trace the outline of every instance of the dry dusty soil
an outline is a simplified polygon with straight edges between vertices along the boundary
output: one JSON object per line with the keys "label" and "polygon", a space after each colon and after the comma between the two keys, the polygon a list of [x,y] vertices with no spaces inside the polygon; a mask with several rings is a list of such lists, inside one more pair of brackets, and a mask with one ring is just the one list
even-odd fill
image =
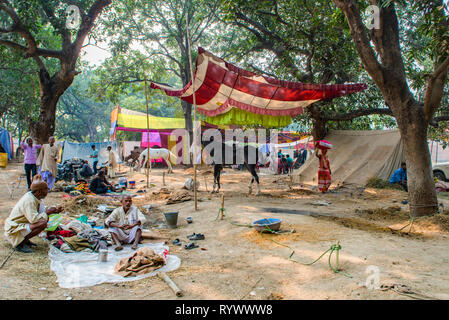
{"label": "dry dusty soil", "polygon": [[[39,246],[34,254],[15,253],[0,271],[0,299],[50,299],[65,300],[68,295],[75,299],[252,299],[449,299],[449,215],[445,213],[433,218],[417,221],[411,226],[395,232],[408,223],[408,206],[400,203],[408,196],[402,191],[367,189],[362,192],[360,188],[339,188],[323,195],[312,186],[290,185],[288,176],[272,176],[261,173],[262,195],[248,195],[249,173],[226,169],[222,176],[222,193],[212,195],[205,190],[211,191],[212,179],[211,168],[201,168],[199,172],[198,211],[194,210],[194,200],[166,205],[167,193],[160,193],[164,169],[152,169],[150,176],[152,185],[143,196],[134,200],[137,205],[151,204],[155,207],[150,210],[149,221],[157,231],[170,239],[170,250],[182,260],[181,267],[169,275],[185,293],[183,298],[177,298],[165,283],[156,277],[120,284],[105,284],[79,289],[63,289],[58,286],[55,274],[50,270],[47,244],[40,238],[34,240]],[[0,223],[2,227],[13,206],[26,191],[24,180],[11,199],[8,190],[23,172],[23,164],[10,163],[7,169],[1,170],[3,190],[0,194]],[[291,231],[276,235],[261,234],[246,225],[265,217],[282,218],[281,230]],[[166,188],[172,192],[179,191],[187,178],[193,176],[192,169],[176,167],[173,174],[165,176]],[[339,257],[339,266],[343,273],[335,273],[329,268],[327,255],[313,265],[300,264],[311,262],[339,241],[342,248]],[[190,250],[171,245],[171,240],[178,238],[186,242],[186,236],[193,233],[204,233],[206,240],[197,241],[201,248]],[[369,266],[379,267],[380,284],[387,286],[386,290],[366,288],[365,284],[370,274],[366,271]],[[178,229],[165,229],[163,212],[179,211]],[[46,205],[65,204],[61,192],[52,192],[44,201]],[[7,256],[11,248],[2,231],[0,235],[0,260]],[[137,190],[146,186],[144,174],[130,173],[123,166],[121,170],[137,181]],[[223,220],[217,219],[223,193],[225,197],[225,216]],[[88,208],[72,208],[77,214],[89,213]],[[449,209],[448,197],[439,200]],[[187,224],[186,216],[193,216],[193,224]],[[293,261],[288,258],[294,249]]]}

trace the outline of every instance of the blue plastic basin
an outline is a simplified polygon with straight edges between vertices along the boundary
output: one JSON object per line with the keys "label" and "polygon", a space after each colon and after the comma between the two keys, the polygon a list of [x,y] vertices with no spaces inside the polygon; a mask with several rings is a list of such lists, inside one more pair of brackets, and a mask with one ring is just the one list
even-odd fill
{"label": "blue plastic basin", "polygon": [[260,231],[270,232],[270,229],[274,231],[278,231],[280,228],[281,223],[281,219],[275,218],[265,218],[253,222],[253,226],[257,231],[262,232]]}

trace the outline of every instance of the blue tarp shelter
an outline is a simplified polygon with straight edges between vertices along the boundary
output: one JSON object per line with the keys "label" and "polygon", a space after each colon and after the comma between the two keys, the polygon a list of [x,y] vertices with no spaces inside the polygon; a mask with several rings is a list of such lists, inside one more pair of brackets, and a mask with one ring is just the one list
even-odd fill
{"label": "blue tarp shelter", "polygon": [[108,161],[108,157],[107,146],[111,146],[116,156],[118,164],[119,162],[120,164],[118,144],[116,141],[106,142],[79,143],[78,143],[64,141],[64,148],[62,158],[62,163],[67,160],[75,158],[86,160],[88,160],[90,165],[93,166],[93,159],[89,157],[92,153],[91,145],[95,145],[97,150],[99,151],[99,166],[104,162]]}
{"label": "blue tarp shelter", "polygon": [[11,160],[13,155],[12,146],[11,137],[9,133],[6,129],[0,127],[0,143],[5,151],[8,155],[8,160]]}

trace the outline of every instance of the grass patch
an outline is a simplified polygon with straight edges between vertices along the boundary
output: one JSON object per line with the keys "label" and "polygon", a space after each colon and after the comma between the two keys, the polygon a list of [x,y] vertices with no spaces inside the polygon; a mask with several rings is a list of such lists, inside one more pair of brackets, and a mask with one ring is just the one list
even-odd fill
{"label": "grass patch", "polygon": [[367,182],[366,187],[370,188],[381,189],[386,189],[403,190],[400,186],[394,185],[390,185],[389,181],[386,181],[380,178],[376,177],[371,177]]}

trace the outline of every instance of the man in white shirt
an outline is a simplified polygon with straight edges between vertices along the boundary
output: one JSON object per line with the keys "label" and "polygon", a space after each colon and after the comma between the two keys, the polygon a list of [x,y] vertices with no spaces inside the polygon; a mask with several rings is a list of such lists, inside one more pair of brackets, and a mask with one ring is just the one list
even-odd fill
{"label": "man in white shirt", "polygon": [[142,237],[142,225],[146,220],[146,218],[138,208],[132,205],[132,197],[128,195],[122,195],[122,206],[115,209],[105,221],[105,225],[107,226],[116,245],[115,250],[118,251],[123,250],[122,243],[129,244],[133,242],[132,249],[136,250]]}

